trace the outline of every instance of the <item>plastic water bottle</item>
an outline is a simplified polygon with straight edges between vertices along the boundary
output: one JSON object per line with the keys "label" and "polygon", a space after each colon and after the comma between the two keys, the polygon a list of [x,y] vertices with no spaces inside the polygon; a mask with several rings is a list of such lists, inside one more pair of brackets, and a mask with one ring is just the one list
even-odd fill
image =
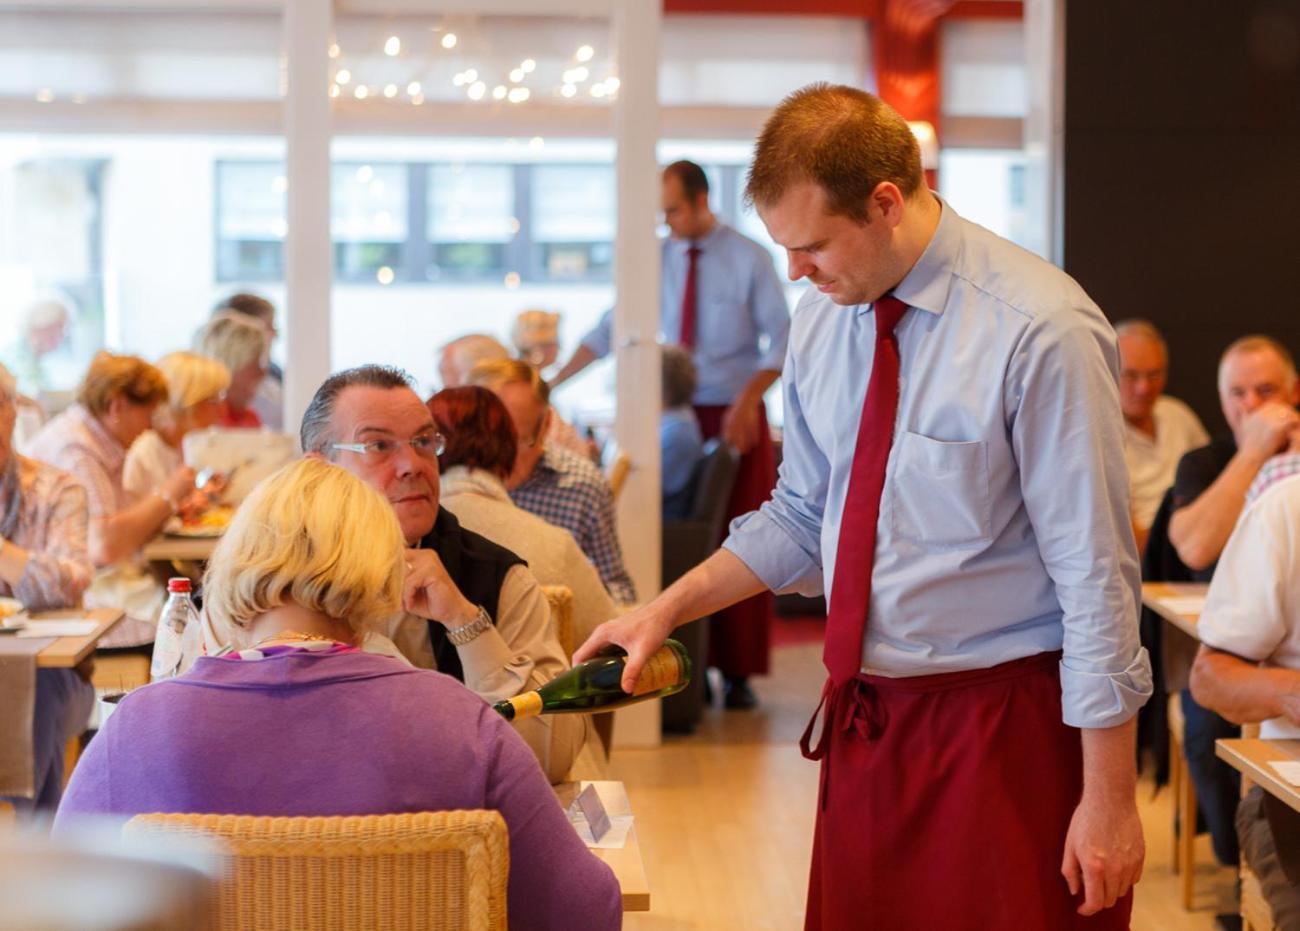
{"label": "plastic water bottle", "polygon": [[191,597],[191,582],[188,578],[178,577],[169,579],[168,586],[169,595],[159,618],[154,644],[151,665],[151,680],[156,681],[174,677],[182,673],[186,645],[200,632],[197,611]]}

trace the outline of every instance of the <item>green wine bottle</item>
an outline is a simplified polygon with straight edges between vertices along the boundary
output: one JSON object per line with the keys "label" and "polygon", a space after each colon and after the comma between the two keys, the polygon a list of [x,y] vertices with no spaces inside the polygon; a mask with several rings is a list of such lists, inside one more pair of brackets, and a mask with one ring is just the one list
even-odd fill
{"label": "green wine bottle", "polygon": [[626,653],[621,647],[611,646],[592,659],[576,666],[537,689],[494,704],[493,708],[509,721],[546,713],[576,713],[612,710],[642,701],[671,695],[686,687],[692,674],[692,663],[686,648],[679,642],[670,639],[646,662],[632,694],[622,691],[621,680],[626,664]]}

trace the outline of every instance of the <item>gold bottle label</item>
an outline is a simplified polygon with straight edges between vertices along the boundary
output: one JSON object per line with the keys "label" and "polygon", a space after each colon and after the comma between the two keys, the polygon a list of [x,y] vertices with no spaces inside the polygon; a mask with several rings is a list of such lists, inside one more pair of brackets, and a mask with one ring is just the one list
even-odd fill
{"label": "gold bottle label", "polygon": [[638,696],[658,691],[675,685],[680,681],[682,674],[681,663],[676,653],[670,648],[664,647],[651,657],[643,668],[632,694]]}
{"label": "gold bottle label", "polygon": [[529,691],[508,699],[515,711],[514,720],[518,720],[542,714],[543,709],[543,697],[536,691]]}

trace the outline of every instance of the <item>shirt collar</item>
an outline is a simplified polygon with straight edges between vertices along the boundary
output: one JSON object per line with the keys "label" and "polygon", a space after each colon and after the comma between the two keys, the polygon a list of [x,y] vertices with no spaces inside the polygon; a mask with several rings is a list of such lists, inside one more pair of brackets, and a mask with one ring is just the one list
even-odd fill
{"label": "shirt collar", "polygon": [[[954,270],[961,253],[962,239],[958,215],[938,195],[931,192],[940,205],[941,211],[938,224],[926,248],[912,268],[893,290],[893,295],[909,306],[940,316],[947,304]],[[859,309],[858,314],[865,313],[872,305],[864,304]]]}
{"label": "shirt collar", "polygon": [[511,501],[503,483],[498,477],[483,469],[473,468],[458,465],[450,468],[441,476],[442,494],[446,497],[461,494],[477,494],[495,500],[506,502]]}
{"label": "shirt collar", "polygon": [[715,219],[714,225],[708,233],[696,240],[674,239],[669,240],[673,249],[684,256],[692,245],[698,247],[702,253],[713,249],[720,240],[723,234],[725,224],[719,219]]}

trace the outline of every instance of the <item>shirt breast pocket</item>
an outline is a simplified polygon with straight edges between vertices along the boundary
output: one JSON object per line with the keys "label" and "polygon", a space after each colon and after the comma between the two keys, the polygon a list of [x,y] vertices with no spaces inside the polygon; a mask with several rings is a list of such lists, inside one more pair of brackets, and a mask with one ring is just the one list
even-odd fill
{"label": "shirt breast pocket", "polygon": [[704,286],[699,298],[699,326],[704,328],[710,350],[720,356],[729,355],[752,345],[754,340],[743,293],[735,282],[719,282]]}
{"label": "shirt breast pocket", "polygon": [[982,441],[952,442],[935,439],[917,433],[903,432],[898,437],[893,472],[888,479],[892,532],[899,537],[925,546],[942,547],[961,547],[986,543],[991,539],[988,465],[986,444]]}

